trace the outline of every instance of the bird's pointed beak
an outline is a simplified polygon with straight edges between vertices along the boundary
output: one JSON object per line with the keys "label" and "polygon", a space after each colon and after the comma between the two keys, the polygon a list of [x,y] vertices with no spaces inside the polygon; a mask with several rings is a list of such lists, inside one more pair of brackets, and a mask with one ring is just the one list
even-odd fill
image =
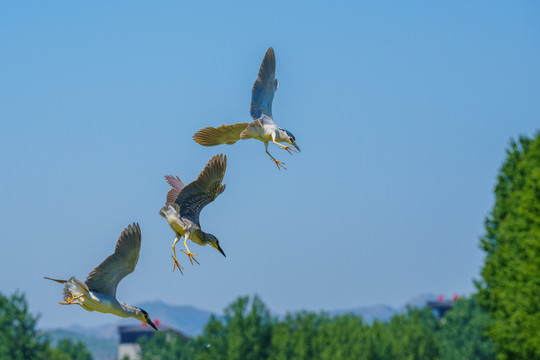
{"label": "bird's pointed beak", "polygon": [[219,245],[219,243],[216,248],[225,258],[226,256],[224,252]]}
{"label": "bird's pointed beak", "polygon": [[300,153],[301,151],[299,147],[296,143],[295,140],[292,145],[295,147],[293,148],[296,148]]}
{"label": "bird's pointed beak", "polygon": [[158,329],[155,325],[151,320],[151,319],[148,318],[147,324],[149,325],[157,331],[158,331]]}

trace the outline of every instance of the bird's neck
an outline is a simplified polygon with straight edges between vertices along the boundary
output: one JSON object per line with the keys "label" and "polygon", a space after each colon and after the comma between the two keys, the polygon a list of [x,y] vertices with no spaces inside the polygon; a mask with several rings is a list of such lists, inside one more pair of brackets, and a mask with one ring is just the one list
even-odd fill
{"label": "bird's neck", "polygon": [[207,241],[206,241],[204,232],[203,231],[199,229],[195,229],[194,231],[193,229],[189,237],[190,240],[199,245],[205,245]]}
{"label": "bird's neck", "polygon": [[131,305],[121,302],[119,302],[121,306],[120,312],[122,313],[120,314],[115,314],[122,317],[132,317],[136,318],[137,316],[138,310],[139,309]]}
{"label": "bird's neck", "polygon": [[281,142],[287,141],[288,140],[288,136],[286,132],[280,128],[277,128],[275,132],[276,137],[276,141]]}

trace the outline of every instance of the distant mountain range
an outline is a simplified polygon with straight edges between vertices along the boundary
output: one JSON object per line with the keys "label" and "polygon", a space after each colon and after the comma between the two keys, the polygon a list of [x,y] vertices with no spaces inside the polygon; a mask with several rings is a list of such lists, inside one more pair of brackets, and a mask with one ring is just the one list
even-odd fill
{"label": "distant mountain range", "polygon": [[[78,326],[74,326],[64,329],[57,329],[43,330],[52,340],[55,345],[57,341],[66,338],[75,342],[80,341],[85,344],[85,345],[92,354],[95,360],[112,360],[117,358],[119,341],[117,332],[117,325],[111,325],[113,324],[92,328],[85,328]],[[106,334],[106,338],[102,336]]]}
{"label": "distant mountain range", "polygon": [[[116,358],[119,339],[118,325],[138,324],[132,319],[120,319],[118,322],[94,327],[85,327],[78,325],[73,325],[67,328],[49,329],[43,330],[55,341],[64,338],[83,342],[93,354],[96,360],[111,360]],[[201,334],[212,313],[192,306],[182,306],[167,304],[159,300],[136,304],[151,314],[153,320],[170,326],[179,330],[189,337],[194,337]],[[395,314],[405,311],[407,306],[416,307],[425,306],[426,302],[434,300],[438,297],[432,294],[425,294],[413,298],[404,306],[398,309],[385,305],[379,305],[340,310],[330,311],[329,315],[341,315],[347,313],[351,313],[362,316],[365,321],[370,323],[375,320],[387,321]]]}
{"label": "distant mountain range", "polygon": [[[153,320],[159,320],[162,324],[166,324],[181,331],[181,332],[190,337],[197,336],[203,332],[204,327],[208,321],[212,313],[208,311],[202,310],[192,306],[179,306],[167,304],[159,300],[157,301],[151,301],[138,304],[136,305],[146,310],[151,316]],[[133,324],[133,319],[123,319],[119,321],[122,325],[129,324]]]}

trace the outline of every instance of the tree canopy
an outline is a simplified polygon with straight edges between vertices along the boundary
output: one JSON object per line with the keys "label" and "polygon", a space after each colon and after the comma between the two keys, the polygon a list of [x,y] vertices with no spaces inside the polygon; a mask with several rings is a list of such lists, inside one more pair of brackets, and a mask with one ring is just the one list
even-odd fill
{"label": "tree canopy", "polygon": [[38,317],[31,314],[28,310],[28,304],[23,294],[14,294],[10,296],[6,296],[0,293],[0,336],[0,359],[21,360],[31,359],[52,360],[91,360],[92,356],[87,350],[85,346],[80,342],[74,343],[67,339],[59,341],[56,347],[53,347],[48,338],[40,333],[36,328]]}
{"label": "tree canopy", "polygon": [[[473,300],[460,300],[454,309],[449,310],[445,315],[448,321],[442,321],[434,316],[430,308],[410,308],[405,312],[394,315],[389,322],[376,321],[371,324],[365,322],[361,316],[350,314],[331,316],[325,313],[301,312],[291,313],[280,319],[272,316],[260,298],[241,297],[227,307],[223,318],[211,317],[202,335],[185,343],[177,339],[168,341],[165,335],[159,334],[141,344],[143,359],[174,358],[185,360],[229,359],[286,360],[341,360],[349,359],[372,360],[407,360],[494,359],[492,345],[482,334],[485,315]],[[455,346],[460,346],[462,351],[453,352]]]}
{"label": "tree canopy", "polygon": [[511,142],[506,158],[499,172],[495,192],[496,199],[493,209],[485,222],[486,233],[481,240],[481,247],[486,253],[486,261],[481,273],[482,278],[476,284],[479,291],[478,297],[481,305],[492,317],[488,332],[495,344],[499,359],[540,359],[540,133],[533,139],[523,137]]}

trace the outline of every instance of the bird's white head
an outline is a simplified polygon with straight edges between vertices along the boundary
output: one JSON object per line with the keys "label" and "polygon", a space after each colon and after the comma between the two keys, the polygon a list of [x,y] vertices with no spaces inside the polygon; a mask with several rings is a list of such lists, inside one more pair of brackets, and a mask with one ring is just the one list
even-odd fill
{"label": "bird's white head", "polygon": [[279,129],[279,141],[286,142],[290,144],[295,147],[298,151],[301,151],[297,144],[294,136],[290,131],[283,129]]}

